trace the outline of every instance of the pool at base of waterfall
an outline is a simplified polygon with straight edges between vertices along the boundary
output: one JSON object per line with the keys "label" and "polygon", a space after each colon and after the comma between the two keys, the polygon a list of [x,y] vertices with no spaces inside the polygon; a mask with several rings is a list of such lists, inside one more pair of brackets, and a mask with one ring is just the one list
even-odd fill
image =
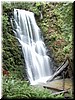
{"label": "pool at base of waterfall", "polygon": [[46,83],[47,81],[51,76],[45,76],[47,77],[43,77],[31,82],[31,85],[37,85],[42,83]]}

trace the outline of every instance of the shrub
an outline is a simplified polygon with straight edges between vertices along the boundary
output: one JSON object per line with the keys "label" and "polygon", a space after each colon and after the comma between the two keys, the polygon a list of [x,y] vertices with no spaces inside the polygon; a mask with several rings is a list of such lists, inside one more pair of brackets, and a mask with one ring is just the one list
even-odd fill
{"label": "shrub", "polygon": [[5,75],[3,78],[3,98],[6,99],[15,99],[13,98],[17,99],[28,98],[26,99],[31,98],[39,99],[38,98],[43,99],[47,98],[45,99],[50,98],[63,98],[63,95],[59,95],[58,97],[56,96],[51,95],[51,91],[43,88],[41,87],[28,85],[30,84],[26,81],[23,81],[19,79],[14,79],[12,76],[7,78]]}

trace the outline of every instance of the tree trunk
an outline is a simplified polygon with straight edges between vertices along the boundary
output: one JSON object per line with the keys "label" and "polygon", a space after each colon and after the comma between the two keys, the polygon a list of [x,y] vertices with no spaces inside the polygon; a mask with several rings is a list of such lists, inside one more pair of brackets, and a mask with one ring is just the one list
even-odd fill
{"label": "tree trunk", "polygon": [[54,74],[53,73],[52,77],[49,77],[51,78],[46,81],[49,82],[51,81],[62,72],[65,68],[69,66],[69,60],[67,58],[59,68],[58,66],[58,68]]}

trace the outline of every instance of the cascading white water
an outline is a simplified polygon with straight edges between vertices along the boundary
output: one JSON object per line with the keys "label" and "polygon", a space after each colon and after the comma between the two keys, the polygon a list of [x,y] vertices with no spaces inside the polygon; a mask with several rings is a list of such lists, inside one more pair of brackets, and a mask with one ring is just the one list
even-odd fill
{"label": "cascading white water", "polygon": [[23,50],[24,57],[26,64],[27,71],[28,75],[28,78],[31,84],[36,84],[40,82],[45,82],[50,78],[52,74],[52,70],[50,66],[51,66],[50,64],[50,60],[49,56],[46,55],[46,49],[45,45],[43,41],[43,39],[41,35],[41,32],[39,28],[36,23],[34,16],[34,13],[32,12],[18,9],[14,9],[14,20],[11,20],[12,25],[14,33],[15,33],[16,37],[20,43],[22,47],[22,52]]}

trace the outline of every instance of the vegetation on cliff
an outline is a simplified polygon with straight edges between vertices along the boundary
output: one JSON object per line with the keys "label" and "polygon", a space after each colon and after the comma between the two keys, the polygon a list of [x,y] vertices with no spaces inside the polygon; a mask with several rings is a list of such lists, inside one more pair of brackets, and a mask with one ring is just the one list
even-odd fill
{"label": "vegetation on cliff", "polygon": [[[3,96],[6,97],[17,97],[19,96],[18,92],[19,88],[19,85],[16,84],[20,84],[22,86],[21,91],[19,91],[20,94],[22,91],[23,95],[19,95],[22,96],[25,95],[25,92],[23,93],[22,90],[26,89],[23,80],[26,76],[26,74],[24,70],[23,71],[25,63],[24,60],[21,48],[18,44],[18,42],[15,37],[13,32],[12,29],[10,22],[10,18],[12,14],[14,8],[21,9],[29,10],[30,11],[34,12],[37,23],[41,30],[42,30],[44,38],[44,41],[48,49],[52,51],[52,57],[53,57],[55,62],[59,65],[62,63],[67,56],[70,58],[71,64],[72,66],[73,60],[73,4],[71,3],[60,3],[42,2],[2,2],[2,30],[3,38],[2,42],[3,46],[2,51],[2,68],[10,73],[8,74],[10,75],[5,74],[3,77],[4,81],[3,82]],[[30,94],[26,94],[27,97],[33,96],[32,97],[38,96],[41,97],[45,96],[46,97],[49,95],[44,95],[43,96],[44,92],[40,92],[35,94],[31,92],[28,93]],[[20,82],[20,83],[16,83],[14,79],[18,80],[20,78],[21,80],[17,82]],[[27,91],[30,91],[30,87],[28,88],[27,86]],[[30,95],[31,93],[36,96],[34,96]],[[10,84],[14,84],[13,88],[12,85]],[[15,91],[17,92],[13,92],[12,91]],[[36,91],[35,89],[34,93]],[[12,78],[9,77],[11,76]],[[13,82],[11,81],[14,80]],[[20,81],[22,81],[22,84],[21,82]],[[14,86],[14,90],[13,89]],[[10,88],[12,89],[9,89]],[[16,88],[18,89],[15,89]]]}

